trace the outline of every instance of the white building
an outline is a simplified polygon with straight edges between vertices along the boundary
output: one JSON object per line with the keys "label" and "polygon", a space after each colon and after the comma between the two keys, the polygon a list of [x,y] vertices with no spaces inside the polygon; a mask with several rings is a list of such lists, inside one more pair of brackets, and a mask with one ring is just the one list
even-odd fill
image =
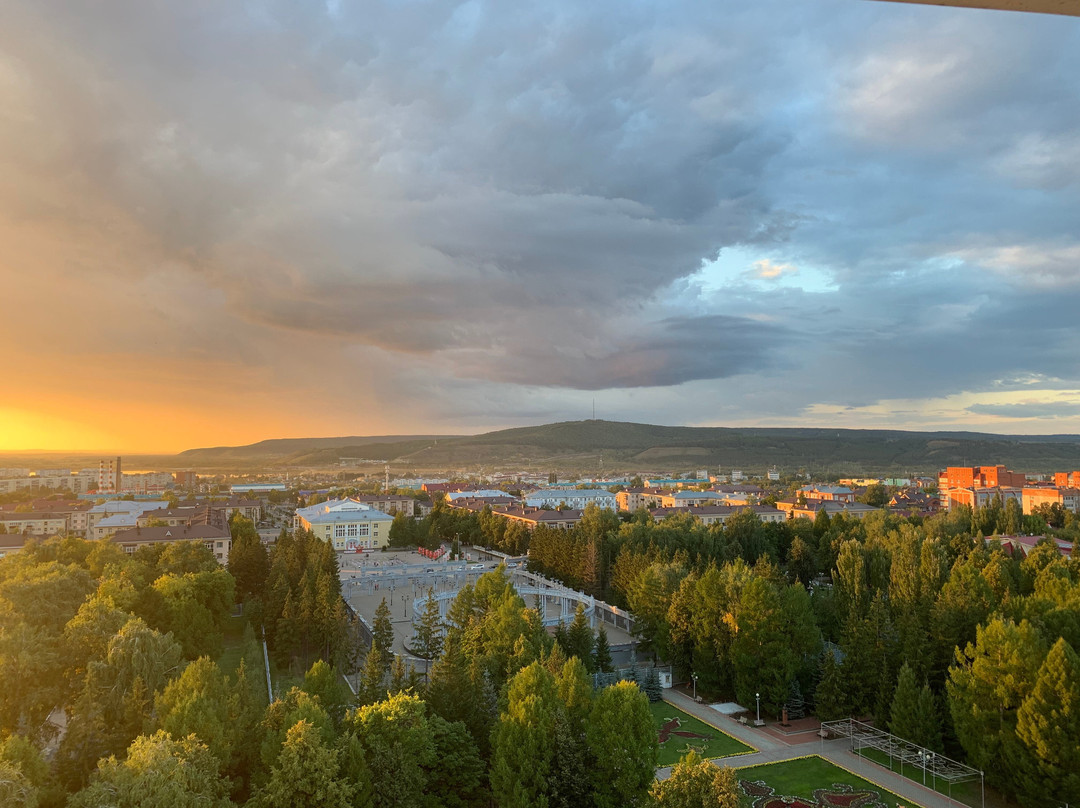
{"label": "white building", "polygon": [[296,510],[293,528],[309,530],[321,539],[332,542],[335,550],[350,552],[377,549],[388,545],[390,528],[393,522],[393,517],[353,499],[332,500]]}
{"label": "white building", "polygon": [[617,510],[616,495],[604,489],[548,488],[535,491],[527,495],[525,499],[526,506],[536,508],[548,507],[553,508],[563,506],[582,511],[588,504],[594,504],[601,508]]}

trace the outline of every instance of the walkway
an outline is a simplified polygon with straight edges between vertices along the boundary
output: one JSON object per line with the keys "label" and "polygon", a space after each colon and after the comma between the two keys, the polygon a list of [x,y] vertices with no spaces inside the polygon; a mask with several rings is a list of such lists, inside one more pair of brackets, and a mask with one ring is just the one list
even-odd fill
{"label": "walkway", "polygon": [[[782,741],[773,734],[745,725],[702,704],[675,690],[665,690],[663,699],[684,711],[718,727],[728,734],[758,750],[754,753],[715,759],[714,764],[740,768],[768,763],[773,763],[816,754],[912,802],[912,808],[957,808],[962,805],[918,783],[871,762],[850,751],[850,742],[846,739],[806,742],[804,735],[791,742]],[[670,767],[657,769],[657,779],[665,779],[670,776]],[[994,805],[988,792],[986,805],[990,808]]]}

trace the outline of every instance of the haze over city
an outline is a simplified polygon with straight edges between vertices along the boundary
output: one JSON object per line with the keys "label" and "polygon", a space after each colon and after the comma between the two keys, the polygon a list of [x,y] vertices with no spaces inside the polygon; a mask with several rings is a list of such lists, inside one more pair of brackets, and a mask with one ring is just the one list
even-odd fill
{"label": "haze over city", "polygon": [[1074,18],[848,1],[805,4],[581,3],[250,4],[6,3],[0,34],[0,330],[9,390],[0,402],[0,449],[159,451],[300,435],[456,433],[563,420],[598,417],[672,424],[976,429],[1004,433],[1080,433],[1080,240],[1080,44]]}

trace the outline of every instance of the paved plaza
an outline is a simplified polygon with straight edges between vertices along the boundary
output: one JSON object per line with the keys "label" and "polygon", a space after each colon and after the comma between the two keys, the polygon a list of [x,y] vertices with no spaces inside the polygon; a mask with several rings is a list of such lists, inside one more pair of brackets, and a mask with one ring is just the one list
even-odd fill
{"label": "paved plaza", "polygon": [[[348,602],[370,626],[373,622],[376,609],[384,598],[387,602],[395,635],[393,651],[404,656],[421,672],[426,670],[426,662],[410,654],[405,645],[411,641],[413,631],[414,601],[426,599],[430,590],[437,596],[451,597],[467,584],[475,584],[479,576],[498,568],[495,561],[434,561],[416,552],[406,551],[393,551],[361,554],[339,554],[339,563],[344,595]],[[549,623],[561,618],[568,624],[573,618],[573,601],[557,596],[572,591],[556,585],[542,604],[539,594],[523,595],[527,605],[536,608],[543,607]],[[616,664],[628,660],[634,640],[625,630],[605,622],[605,627]],[[522,562],[510,562],[514,567],[508,569],[512,582],[521,591],[535,588],[536,577],[526,573]]]}

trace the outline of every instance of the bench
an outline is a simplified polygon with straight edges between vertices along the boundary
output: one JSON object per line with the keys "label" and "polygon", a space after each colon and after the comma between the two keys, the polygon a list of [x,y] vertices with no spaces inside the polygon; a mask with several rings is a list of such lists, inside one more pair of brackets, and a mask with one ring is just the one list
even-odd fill
{"label": "bench", "polygon": [[739,719],[738,719],[740,723],[744,725],[748,725],[748,721],[746,717],[747,716],[740,716]]}

